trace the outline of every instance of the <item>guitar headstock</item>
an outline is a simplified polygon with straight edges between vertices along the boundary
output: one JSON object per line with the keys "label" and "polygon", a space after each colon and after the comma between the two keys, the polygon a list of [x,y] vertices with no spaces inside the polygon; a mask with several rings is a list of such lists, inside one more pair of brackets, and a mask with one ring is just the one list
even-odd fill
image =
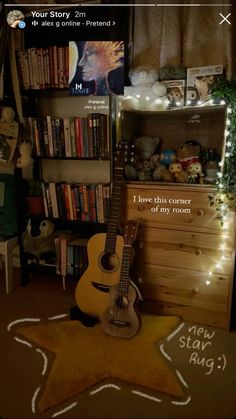
{"label": "guitar headstock", "polygon": [[132,245],[132,244],[136,238],[137,234],[138,226],[139,223],[138,222],[133,220],[129,220],[126,224],[124,228],[123,237],[124,235],[124,244],[127,245]]}
{"label": "guitar headstock", "polygon": [[122,140],[117,145],[116,143],[116,148],[114,156],[115,165],[116,169],[118,167],[124,168],[124,167],[132,158],[134,145]]}

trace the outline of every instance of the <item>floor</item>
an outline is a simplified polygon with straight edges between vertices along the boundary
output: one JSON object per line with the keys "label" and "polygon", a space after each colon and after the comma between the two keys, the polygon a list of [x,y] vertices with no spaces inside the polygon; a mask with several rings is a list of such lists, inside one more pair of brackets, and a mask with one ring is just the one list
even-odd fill
{"label": "floor", "polygon": [[[9,330],[9,325],[17,321],[21,324],[32,319],[47,321],[49,317],[61,315],[69,316],[70,308],[75,305],[74,292],[76,281],[67,280],[67,288],[63,292],[61,280],[53,276],[33,275],[28,286],[20,287],[19,272],[15,270],[14,291],[6,296],[2,271],[0,271],[0,336],[1,340],[0,353],[1,388],[0,397],[0,415],[2,419],[45,418],[56,417],[77,419],[124,418],[144,419],[211,418],[232,419],[236,417],[236,402],[235,398],[236,378],[236,333],[233,328],[230,332],[201,325],[188,323],[182,321],[176,333],[170,340],[166,338],[162,341],[157,343],[157,347],[172,365],[186,390],[186,399],[181,402],[176,402],[167,396],[131,386],[117,380],[105,382],[105,387],[96,392],[85,392],[63,404],[40,414],[35,407],[34,398],[44,379],[41,374],[42,370],[42,359],[26,346],[16,340],[14,334]],[[53,354],[49,352],[47,358],[49,370],[54,360]]]}

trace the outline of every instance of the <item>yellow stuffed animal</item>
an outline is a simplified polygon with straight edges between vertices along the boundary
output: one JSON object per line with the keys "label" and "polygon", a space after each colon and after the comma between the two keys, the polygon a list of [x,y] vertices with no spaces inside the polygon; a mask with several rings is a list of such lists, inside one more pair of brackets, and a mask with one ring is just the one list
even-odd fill
{"label": "yellow stuffed animal", "polygon": [[188,174],[182,168],[182,164],[179,162],[174,162],[169,166],[169,170],[170,172],[174,177],[176,182],[179,183],[187,183],[188,179]]}

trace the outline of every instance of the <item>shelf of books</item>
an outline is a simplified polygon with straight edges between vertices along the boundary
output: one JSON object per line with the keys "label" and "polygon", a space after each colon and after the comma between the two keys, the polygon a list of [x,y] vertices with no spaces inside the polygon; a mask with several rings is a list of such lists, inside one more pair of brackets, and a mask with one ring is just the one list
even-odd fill
{"label": "shelf of books", "polygon": [[30,90],[55,89],[60,88],[58,89],[68,88],[69,68],[69,45],[65,46],[50,46],[47,48],[37,48],[33,47],[18,51],[17,54],[17,58],[19,77],[21,88],[25,90]]}
{"label": "shelf of books", "polygon": [[106,223],[108,218],[109,210],[110,184],[87,184],[63,182],[42,182],[42,186],[44,205],[45,216],[49,218],[62,220],[63,221],[84,221],[102,223]]}
{"label": "shelf of books", "polygon": [[54,275],[56,274],[62,278],[63,289],[67,288],[65,282],[67,277],[79,279],[88,266],[87,243],[89,239],[80,236],[78,233],[72,232],[70,229],[65,231],[59,231],[55,232],[55,237],[54,241],[55,245],[55,252],[51,252],[43,255],[36,261],[33,259],[28,259],[28,266],[32,272],[39,272],[39,270],[48,274],[50,273]]}
{"label": "shelf of books", "polygon": [[63,289],[65,289],[65,280],[67,276],[79,279],[80,277],[86,269],[88,265],[87,245],[88,239],[80,237],[77,233],[69,232],[63,232],[55,237],[55,266],[56,274],[62,277],[63,285]]}
{"label": "shelf of books", "polygon": [[38,157],[53,158],[73,158],[77,159],[81,158],[109,160],[109,115],[101,113],[90,113],[83,117],[59,118],[53,117],[49,115],[45,117],[24,117],[24,124],[27,135],[31,139],[33,151],[33,155]]}

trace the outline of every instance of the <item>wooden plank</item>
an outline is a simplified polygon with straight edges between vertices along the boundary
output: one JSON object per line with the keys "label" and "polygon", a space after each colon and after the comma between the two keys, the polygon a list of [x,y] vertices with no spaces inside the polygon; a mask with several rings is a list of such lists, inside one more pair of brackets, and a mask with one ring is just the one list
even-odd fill
{"label": "wooden plank", "polygon": [[228,298],[229,277],[226,275],[212,275],[210,285],[206,285],[206,280],[209,280],[209,276],[196,271],[183,269],[172,269],[168,267],[146,264],[139,264],[138,267],[139,282],[141,281],[139,288],[144,299],[154,299],[160,301],[173,303],[182,305],[199,307],[211,310],[226,312],[228,308]]}
{"label": "wooden plank", "polygon": [[[158,184],[154,187],[150,185],[146,185],[142,184],[128,184],[124,190],[124,198],[122,212],[122,219],[139,219],[141,224],[145,225],[180,229],[184,228],[188,230],[196,231],[196,230],[215,233],[222,232],[222,228],[217,217],[218,213],[214,207],[210,207],[210,202],[208,197],[211,193],[212,189],[204,188],[199,189],[195,188],[192,191],[190,187],[176,187],[174,188],[163,186],[162,187]],[[234,215],[232,212],[226,227],[230,230],[234,228]]]}
{"label": "wooden plank", "polygon": [[[138,261],[149,264],[164,265],[171,267],[183,268],[195,270],[208,273],[208,271],[219,273],[229,274],[231,270],[232,246],[232,237],[223,240],[220,235],[183,231],[181,232],[173,230],[155,228],[141,227],[139,230],[138,238],[141,249],[136,251],[138,257]],[[221,247],[224,242],[224,251]],[[222,261],[222,254],[224,258]]]}

